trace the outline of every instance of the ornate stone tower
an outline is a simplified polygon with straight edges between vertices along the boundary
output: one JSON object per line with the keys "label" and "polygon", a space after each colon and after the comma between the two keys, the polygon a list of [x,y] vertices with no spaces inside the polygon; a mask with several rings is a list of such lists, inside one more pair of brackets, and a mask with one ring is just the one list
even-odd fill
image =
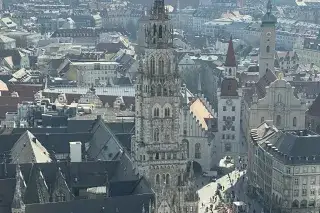
{"label": "ornate stone tower", "polygon": [[262,17],[261,22],[261,29],[260,44],[259,65],[259,78],[263,77],[266,72],[267,69],[272,70],[270,71],[274,72],[274,63],[275,51],[276,37],[276,33],[275,26],[277,22],[277,18],[272,14],[272,7],[271,0],[268,0],[267,6],[267,10],[266,14]]}
{"label": "ornate stone tower", "polygon": [[135,135],[132,140],[132,155],[136,169],[139,173],[147,178],[156,194],[156,209],[158,213],[172,213],[179,212],[183,204],[184,191],[180,185],[184,182],[187,163],[187,146],[179,139],[181,111],[181,82],[174,55],[173,48],[173,29],[165,9],[164,0],[155,0],[150,16],[149,22],[146,26],[145,33],[146,44],[144,61],[140,60],[138,75],[135,86],[136,90],[135,105],[136,112],[135,119]]}

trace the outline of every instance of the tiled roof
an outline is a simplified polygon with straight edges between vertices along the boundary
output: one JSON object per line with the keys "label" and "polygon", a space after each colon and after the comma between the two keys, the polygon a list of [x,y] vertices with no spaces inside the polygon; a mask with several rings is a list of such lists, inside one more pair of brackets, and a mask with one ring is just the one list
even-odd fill
{"label": "tiled roof", "polygon": [[320,116],[320,92],[319,94],[316,99],[315,99],[310,107],[307,112],[308,115],[315,116]]}
{"label": "tiled roof", "polygon": [[204,105],[200,99],[196,99],[191,105],[190,108],[190,112],[191,112],[195,115],[197,120],[198,120],[200,125],[206,130],[208,130],[208,125],[207,127],[206,119],[213,118],[213,116],[208,110],[205,105]]}

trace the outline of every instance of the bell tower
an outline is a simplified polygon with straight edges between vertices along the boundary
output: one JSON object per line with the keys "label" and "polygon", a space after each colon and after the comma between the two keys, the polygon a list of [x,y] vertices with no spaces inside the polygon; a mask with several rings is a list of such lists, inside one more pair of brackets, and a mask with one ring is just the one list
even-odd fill
{"label": "bell tower", "polygon": [[268,69],[269,70],[273,72],[274,72],[275,47],[276,41],[276,27],[277,19],[272,13],[272,7],[271,0],[268,0],[267,6],[267,10],[266,14],[262,17],[261,22],[260,48],[259,61],[259,77],[262,78]]}
{"label": "bell tower", "polygon": [[160,213],[172,213],[179,212],[183,205],[183,191],[179,190],[178,185],[184,181],[184,175],[186,171],[187,163],[187,146],[179,138],[180,133],[181,105],[181,81],[173,48],[173,28],[164,5],[164,0],[155,0],[150,15],[150,19],[145,29],[145,58],[140,60],[138,74],[135,84],[136,95],[135,98],[135,134],[132,140],[132,156],[136,170],[141,175],[145,176],[148,180],[156,194],[156,205],[155,209]]}

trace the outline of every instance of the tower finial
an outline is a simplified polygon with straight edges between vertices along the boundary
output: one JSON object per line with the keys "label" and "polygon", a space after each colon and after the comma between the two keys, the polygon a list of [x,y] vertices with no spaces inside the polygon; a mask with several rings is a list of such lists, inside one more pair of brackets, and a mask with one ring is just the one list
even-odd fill
{"label": "tower finial", "polygon": [[197,93],[198,91],[198,96],[200,97],[202,93],[201,82],[201,74],[199,71],[198,78],[198,89]]}
{"label": "tower finial", "polygon": [[272,10],[272,5],[271,0],[268,0],[267,5],[267,13],[270,14]]}

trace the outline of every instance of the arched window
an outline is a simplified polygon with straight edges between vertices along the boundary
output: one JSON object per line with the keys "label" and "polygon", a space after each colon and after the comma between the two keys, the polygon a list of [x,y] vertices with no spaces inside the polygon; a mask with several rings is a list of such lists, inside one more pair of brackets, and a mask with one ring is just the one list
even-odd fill
{"label": "arched window", "polygon": [[232,74],[232,70],[233,69],[229,68],[229,76],[233,75]]}
{"label": "arched window", "polygon": [[269,44],[266,48],[266,52],[269,53],[270,52],[270,48]]}
{"label": "arched window", "polygon": [[261,117],[261,123],[265,122],[264,121],[264,117]]}
{"label": "arched window", "polygon": [[170,109],[171,108],[167,107],[165,109],[165,117],[170,117]]}
{"label": "arched window", "polygon": [[281,124],[281,116],[279,115],[277,115],[276,120],[276,124],[278,128]]}
{"label": "arched window", "polygon": [[153,34],[155,37],[157,30],[156,24],[155,23],[153,26]]}
{"label": "arched window", "polygon": [[294,200],[292,204],[293,209],[294,208],[298,208],[299,206],[299,201],[298,200]]}
{"label": "arched window", "polygon": [[295,116],[293,119],[293,126],[296,127],[297,125],[297,118]]}
{"label": "arched window", "polygon": [[159,185],[160,183],[160,175],[158,174],[156,174],[156,184]]}
{"label": "arched window", "polygon": [[170,185],[170,175],[168,174],[166,174],[166,180],[165,181],[166,185]]}
{"label": "arched window", "polygon": [[168,67],[167,73],[169,73],[167,74],[171,73],[171,64],[170,60],[167,61]]}
{"label": "arched window", "polygon": [[157,87],[157,96],[162,96],[162,89],[160,83]]}
{"label": "arched window", "polygon": [[154,131],[154,141],[158,142],[159,140],[159,130],[157,127]]}
{"label": "arched window", "polygon": [[282,95],[280,94],[278,94],[278,102],[282,102]]}
{"label": "arched window", "polygon": [[159,28],[159,35],[158,33],[160,39],[161,37],[162,39],[162,25],[160,25]]}
{"label": "arched window", "polygon": [[159,108],[157,107],[155,108],[154,109],[154,117],[159,117]]}
{"label": "arched window", "polygon": [[153,85],[151,85],[151,96],[155,96],[155,86]]}
{"label": "arched window", "polygon": [[153,74],[154,76],[155,72],[155,61],[153,56],[150,61],[150,64],[151,74]]}
{"label": "arched window", "polygon": [[162,174],[162,183],[166,183],[166,175],[164,174]]}
{"label": "arched window", "polygon": [[166,87],[166,84],[163,89],[163,96],[168,96],[168,91]]}
{"label": "arched window", "polygon": [[159,74],[162,75],[164,74],[164,61],[161,57],[159,60]]}
{"label": "arched window", "polygon": [[200,143],[196,143],[195,146],[195,159],[200,159],[201,157],[201,147]]}

